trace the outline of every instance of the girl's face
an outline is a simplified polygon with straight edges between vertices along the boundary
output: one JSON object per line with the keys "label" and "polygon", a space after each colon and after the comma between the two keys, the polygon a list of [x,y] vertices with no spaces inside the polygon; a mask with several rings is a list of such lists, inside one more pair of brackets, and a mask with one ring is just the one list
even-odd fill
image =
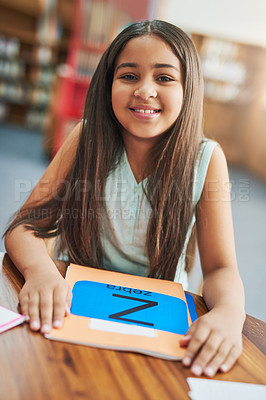
{"label": "girl's face", "polygon": [[167,43],[155,35],[147,35],[131,39],[119,55],[115,69],[112,87],[112,107],[117,119],[123,127],[122,132],[123,135],[130,135],[142,139],[153,139],[164,133],[174,124],[178,117],[182,106],[183,96],[182,73],[180,62]]}

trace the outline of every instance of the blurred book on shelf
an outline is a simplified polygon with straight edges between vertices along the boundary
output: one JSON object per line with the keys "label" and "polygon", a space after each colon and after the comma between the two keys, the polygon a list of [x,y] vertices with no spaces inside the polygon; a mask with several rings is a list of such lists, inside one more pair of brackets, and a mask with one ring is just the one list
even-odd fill
{"label": "blurred book on shelf", "polygon": [[201,63],[203,74],[205,81],[205,97],[223,102],[227,102],[244,103],[253,100],[248,96],[243,96],[243,93],[246,92],[246,83],[247,67],[243,61],[244,60],[239,60],[239,45],[226,41],[210,38],[204,40],[201,50]]}
{"label": "blurred book on shelf", "polygon": [[[38,34],[38,27],[41,21],[48,22],[49,16],[46,12],[53,4],[55,13],[55,7],[57,0],[42,1],[28,0],[12,0],[14,1],[1,0],[0,5],[1,24],[0,47],[0,87],[1,121],[16,123],[29,127],[33,126],[31,122],[33,115],[38,115],[38,125],[34,124],[38,129],[42,130],[46,119],[46,111],[51,93],[51,83],[54,78],[57,59],[57,50],[52,41],[48,42],[49,36],[45,35],[41,38]],[[58,32],[54,32],[58,37]]]}

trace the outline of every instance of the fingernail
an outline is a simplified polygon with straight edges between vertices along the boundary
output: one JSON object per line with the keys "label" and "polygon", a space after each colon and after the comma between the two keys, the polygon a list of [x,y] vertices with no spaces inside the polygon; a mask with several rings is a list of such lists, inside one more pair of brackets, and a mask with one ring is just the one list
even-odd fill
{"label": "fingernail", "polygon": [[227,372],[228,370],[228,366],[226,364],[222,364],[220,368],[221,371],[223,372]]}
{"label": "fingernail", "polygon": [[181,340],[186,340],[186,341],[191,339],[191,337],[189,334],[188,336],[184,336]]}
{"label": "fingernail", "polygon": [[62,326],[62,321],[60,320],[55,320],[53,323],[53,327],[56,328],[61,328]]}
{"label": "fingernail", "polygon": [[69,313],[70,315],[70,308],[67,304],[65,307],[65,310],[68,315]]}
{"label": "fingernail", "polygon": [[48,324],[44,324],[41,329],[42,333],[49,333],[51,329],[51,326]]}
{"label": "fingernail", "polygon": [[189,366],[191,363],[191,358],[187,356],[185,356],[183,360],[183,364],[186,366]]}
{"label": "fingernail", "polygon": [[31,319],[30,318],[27,314],[25,317],[25,321],[27,322]]}
{"label": "fingernail", "polygon": [[31,329],[36,330],[40,329],[40,323],[37,321],[32,321],[30,325]]}
{"label": "fingernail", "polygon": [[202,373],[202,368],[198,365],[194,365],[191,370],[193,374],[198,375],[196,376],[200,376]]}
{"label": "fingernail", "polygon": [[204,372],[207,376],[211,376],[210,377],[214,375],[214,369],[211,367],[207,367],[204,371]]}

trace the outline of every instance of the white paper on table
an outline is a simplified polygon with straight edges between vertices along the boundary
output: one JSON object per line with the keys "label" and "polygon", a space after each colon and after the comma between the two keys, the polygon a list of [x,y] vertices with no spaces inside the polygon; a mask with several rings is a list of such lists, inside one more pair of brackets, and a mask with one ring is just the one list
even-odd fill
{"label": "white paper on table", "polygon": [[266,385],[260,385],[245,383],[223,381],[208,379],[190,378],[186,378],[190,388],[189,396],[193,400],[225,400],[234,400],[238,399],[245,400],[266,400]]}
{"label": "white paper on table", "polygon": [[22,315],[18,313],[12,311],[4,307],[0,306],[0,333],[5,331],[24,322],[25,321],[25,317]]}

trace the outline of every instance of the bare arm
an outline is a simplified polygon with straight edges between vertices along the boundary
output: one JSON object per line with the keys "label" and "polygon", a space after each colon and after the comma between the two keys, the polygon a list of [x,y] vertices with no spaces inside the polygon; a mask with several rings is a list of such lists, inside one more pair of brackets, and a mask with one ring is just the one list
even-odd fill
{"label": "bare arm", "polygon": [[222,150],[217,146],[214,151],[207,175],[203,194],[197,209],[197,236],[201,262],[204,279],[203,294],[206,303],[209,309],[222,304],[229,304],[233,308],[243,316],[244,314],[244,295],[243,286],[239,274],[237,265],[231,208],[230,189],[230,185],[226,161]]}
{"label": "bare arm", "polygon": [[[26,281],[19,296],[22,313],[28,317],[30,321],[31,328],[35,330],[41,329],[43,333],[49,332],[53,323],[55,327],[61,325],[65,313],[69,308],[71,304],[71,294],[68,286],[59,273],[53,261],[48,254],[44,240],[39,238],[35,237],[32,231],[25,230],[24,225],[20,225],[7,234],[5,240],[5,245],[7,252],[18,269],[23,275]],[[70,135],[55,157],[34,189],[23,207],[27,206],[33,202],[43,201],[45,197],[49,198],[59,182],[60,182],[66,177],[76,151],[80,130],[79,124]]]}
{"label": "bare arm", "polygon": [[192,364],[192,371],[197,375],[205,374],[212,377],[220,369],[224,371],[229,370],[242,352],[242,342],[241,333],[245,318],[243,285],[239,275],[236,258],[230,199],[229,179],[225,157],[221,149],[217,146],[214,150],[208,170],[202,195],[197,208],[197,232],[199,251],[204,279],[203,292],[204,299],[210,311],[193,324],[183,342],[188,345],[186,355],[183,362],[187,366]]}

